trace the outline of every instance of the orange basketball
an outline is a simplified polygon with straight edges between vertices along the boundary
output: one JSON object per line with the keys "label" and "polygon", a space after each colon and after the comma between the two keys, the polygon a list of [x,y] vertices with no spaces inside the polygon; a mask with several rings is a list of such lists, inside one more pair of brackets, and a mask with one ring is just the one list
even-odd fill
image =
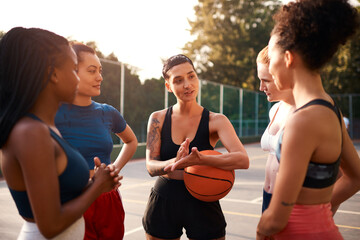
{"label": "orange basketball", "polygon": [[[225,170],[210,166],[200,165],[195,165],[184,168],[184,182],[187,189],[191,195],[200,200],[208,202],[216,201],[224,197],[229,193],[232,188],[235,179],[235,175],[234,170]],[[210,155],[221,155],[221,153],[214,150],[205,150],[200,152],[201,154]]]}

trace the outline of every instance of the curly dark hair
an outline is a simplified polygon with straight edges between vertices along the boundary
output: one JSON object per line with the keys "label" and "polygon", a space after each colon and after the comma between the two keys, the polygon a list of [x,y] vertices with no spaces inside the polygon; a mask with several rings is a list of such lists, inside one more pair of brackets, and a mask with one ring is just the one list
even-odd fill
{"label": "curly dark hair", "polygon": [[307,67],[312,70],[318,71],[328,62],[336,52],[341,44],[345,44],[348,39],[359,29],[359,15],[357,9],[349,4],[347,0],[298,0],[295,2],[291,2],[281,8],[273,17],[275,21],[275,26],[271,34],[279,36],[277,44],[284,50],[293,50],[301,55]]}

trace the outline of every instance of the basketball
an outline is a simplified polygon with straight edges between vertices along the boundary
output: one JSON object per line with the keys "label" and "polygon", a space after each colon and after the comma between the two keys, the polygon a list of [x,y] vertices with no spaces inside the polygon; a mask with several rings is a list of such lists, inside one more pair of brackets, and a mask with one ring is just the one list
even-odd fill
{"label": "basketball", "polygon": [[[192,196],[202,201],[209,202],[216,201],[224,197],[229,193],[232,188],[235,179],[235,175],[234,170],[225,170],[210,166],[200,165],[195,165],[184,168],[184,182],[187,189]],[[214,150],[205,150],[200,152],[201,154],[210,155],[221,155],[221,153]]]}

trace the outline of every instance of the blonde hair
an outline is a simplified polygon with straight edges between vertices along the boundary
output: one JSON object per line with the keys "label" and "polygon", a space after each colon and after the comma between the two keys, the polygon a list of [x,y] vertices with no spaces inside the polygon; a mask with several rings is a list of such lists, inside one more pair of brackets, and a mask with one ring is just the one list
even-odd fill
{"label": "blonde hair", "polygon": [[268,56],[268,46],[267,46],[263,48],[258,54],[256,61],[258,63],[269,65],[270,61],[269,57]]}

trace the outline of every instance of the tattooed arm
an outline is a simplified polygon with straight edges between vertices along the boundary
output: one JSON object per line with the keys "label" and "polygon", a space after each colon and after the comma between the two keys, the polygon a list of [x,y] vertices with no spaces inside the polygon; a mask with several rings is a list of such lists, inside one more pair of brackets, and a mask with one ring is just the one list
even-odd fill
{"label": "tattooed arm", "polygon": [[146,150],[146,165],[148,173],[152,176],[158,176],[163,175],[168,173],[163,169],[169,164],[174,162],[175,159],[171,159],[166,161],[160,161],[161,134],[161,129],[165,116],[166,109],[161,111],[155,112],[150,115],[148,123],[147,139]]}

